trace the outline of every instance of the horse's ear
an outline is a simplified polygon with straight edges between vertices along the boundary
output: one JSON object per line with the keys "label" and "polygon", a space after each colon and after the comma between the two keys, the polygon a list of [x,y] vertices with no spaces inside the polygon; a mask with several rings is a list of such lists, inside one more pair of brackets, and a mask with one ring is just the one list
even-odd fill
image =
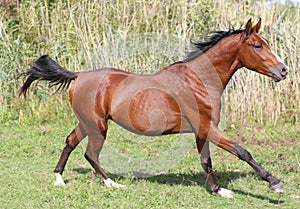
{"label": "horse's ear", "polygon": [[247,22],[244,32],[247,36],[251,35],[252,31],[253,32],[252,28],[252,24],[251,17]]}
{"label": "horse's ear", "polygon": [[259,20],[257,24],[253,27],[253,30],[257,33],[258,33],[261,26],[261,18],[259,18]]}
{"label": "horse's ear", "polygon": [[242,34],[242,37],[241,37],[244,42],[253,32],[252,23],[251,21],[251,17],[247,22],[245,29]]}

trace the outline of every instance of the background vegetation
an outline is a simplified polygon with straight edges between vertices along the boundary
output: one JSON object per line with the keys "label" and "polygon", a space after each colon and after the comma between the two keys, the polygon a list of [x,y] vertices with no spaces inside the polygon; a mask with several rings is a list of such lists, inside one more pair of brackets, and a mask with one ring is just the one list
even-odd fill
{"label": "background vegetation", "polygon": [[[286,81],[275,84],[271,79],[246,70],[240,70],[232,80],[224,96],[224,103],[226,107],[226,120],[231,121],[238,121],[243,123],[251,121],[262,123],[267,122],[276,123],[279,119],[294,124],[299,124],[300,91],[299,58],[300,17],[299,6],[285,5],[276,2],[244,1],[238,3],[234,1],[214,1],[210,0],[198,1],[153,1],[95,1],[91,0],[77,1],[56,1],[44,0],[42,1],[26,1],[7,7],[1,6],[0,25],[0,37],[1,63],[0,70],[1,88],[0,103],[1,121],[21,120],[29,115],[36,121],[43,112],[47,112],[48,117],[54,116],[56,121],[58,115],[66,111],[64,106],[68,104],[63,97],[57,102],[57,95],[53,98],[45,85],[40,84],[33,95],[34,99],[29,98],[26,102],[16,96],[22,80],[17,75],[28,68],[28,62],[34,60],[42,54],[48,54],[68,69],[75,71],[79,71],[113,65],[113,63],[95,63],[93,55],[98,53],[100,47],[107,45],[117,38],[125,38],[133,34],[155,33],[160,34],[170,34],[185,40],[198,40],[209,31],[229,28],[230,24],[237,28],[243,26],[250,17],[255,21],[261,16],[263,25],[261,33],[269,40],[272,47],[286,63],[290,67],[291,73]],[[115,63],[113,67],[121,67],[126,70],[135,71],[142,68],[147,73],[147,66],[154,61],[150,59],[146,59],[141,62],[136,62],[131,66],[132,59],[127,61],[127,67],[122,63]],[[170,64],[173,60],[167,60],[158,64],[157,69]],[[104,56],[111,57],[119,55],[108,50]],[[50,115],[49,111],[57,111]],[[55,103],[60,102],[59,108]]]}
{"label": "background vegetation", "polygon": [[[84,208],[115,207],[118,203],[120,207],[151,208],[208,208],[237,207],[250,208],[261,207],[270,208],[279,206],[289,208],[296,208],[299,203],[299,178],[300,68],[299,48],[300,44],[300,6],[276,2],[248,0],[244,1],[224,0],[179,1],[171,0],[132,1],[118,0],[69,0],[65,1],[45,0],[23,0],[18,2],[13,0],[8,6],[6,1],[0,1],[0,136],[1,140],[0,153],[1,172],[0,176],[0,208],[63,208]],[[63,189],[52,187],[53,179],[49,178],[61,151],[64,138],[76,123],[66,93],[54,94],[55,89],[48,89],[47,84],[40,82],[32,88],[26,100],[17,96],[18,91],[23,81],[18,75],[28,68],[28,62],[33,61],[43,54],[48,54],[65,67],[73,71],[80,71],[109,66],[141,73],[150,73],[163,67],[181,58],[175,53],[168,57],[159,55],[134,56],[122,61],[117,47],[109,48],[110,45],[117,46],[116,40],[125,40],[133,35],[152,34],[163,36],[166,43],[176,38],[183,40],[199,40],[211,30],[227,30],[232,25],[236,28],[242,27],[250,17],[254,22],[262,17],[262,34],[269,40],[272,47],[290,68],[290,74],[284,82],[274,83],[271,79],[245,69],[238,71],[232,79],[223,96],[223,108],[222,124],[227,134],[236,139],[251,152],[256,150],[255,157],[269,171],[280,178],[288,191],[282,196],[269,193],[267,185],[261,182],[247,165],[220,150],[215,153],[214,162],[218,178],[222,186],[234,190],[238,195],[234,200],[222,200],[209,194],[205,189],[207,185],[201,169],[195,147],[177,168],[170,170],[167,174],[145,180],[141,179],[119,178],[120,183],[126,184],[127,190],[105,190],[83,157],[86,141],[75,151],[67,167],[66,175],[70,185]],[[125,151],[142,155],[146,151],[127,142],[119,142],[123,136],[113,129],[110,133],[112,144],[125,147]],[[158,140],[156,148],[160,147],[164,140]],[[54,138],[62,139],[55,142]]]}

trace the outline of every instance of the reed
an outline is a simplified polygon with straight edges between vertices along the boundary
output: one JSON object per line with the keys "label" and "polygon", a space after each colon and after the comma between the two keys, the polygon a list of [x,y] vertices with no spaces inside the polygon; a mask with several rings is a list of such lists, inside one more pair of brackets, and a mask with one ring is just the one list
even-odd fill
{"label": "reed", "polygon": [[[30,1],[26,0],[11,6],[0,6],[0,75],[1,83],[0,106],[1,124],[12,120],[16,121],[45,122],[42,118],[46,115],[53,115],[53,121],[58,117],[65,119],[71,111],[65,94],[50,96],[55,92],[42,83],[37,84],[27,100],[19,99],[16,95],[22,81],[17,75],[27,69],[28,62],[34,60],[42,54],[48,54],[65,67],[73,71],[80,71],[103,67],[117,67],[139,73],[151,73],[181,58],[182,49],[172,49],[176,40],[184,41],[201,39],[208,31],[218,29],[228,29],[232,23],[237,29],[244,24],[250,17],[255,20],[262,16],[263,24],[262,34],[269,40],[272,47],[285,61],[290,68],[290,75],[287,80],[280,83],[273,83],[270,79],[244,69],[237,72],[227,88],[223,97],[224,104],[223,113],[224,123],[236,121],[246,123],[250,121],[261,123],[274,123],[281,121],[299,124],[300,116],[300,81],[299,68],[300,6],[283,5],[279,3],[262,2],[251,0],[240,2],[223,0],[219,1],[208,0],[200,1],[177,1],[169,0],[165,1],[153,0],[130,1],[120,0],[109,1],[87,0],[80,1],[72,0],[63,1],[37,0]],[[146,38],[142,34],[152,34],[161,39],[156,43],[146,39],[137,41],[135,45],[140,45],[140,53],[133,53],[134,46],[128,46],[126,41],[136,35]],[[158,43],[168,43],[159,51]]]}
{"label": "reed", "polygon": [[[261,32],[270,42],[272,48],[286,63],[290,69],[290,74],[287,80],[280,83],[275,83],[268,78],[246,70],[241,70],[233,77],[232,81],[226,90],[224,97],[224,101],[228,108],[226,112],[227,119],[232,121],[239,120],[246,122],[249,118],[256,122],[262,123],[266,122],[275,123],[279,120],[282,122],[288,121],[294,124],[299,123],[300,111],[299,113],[300,103],[300,96],[299,92],[300,82],[299,66],[300,62],[298,54],[299,50],[300,21],[300,6],[295,7],[291,5],[283,5],[278,2],[271,4],[266,2],[250,1],[246,1],[242,4],[228,4],[228,1],[219,1],[215,7],[224,8],[222,11],[220,8],[218,23],[221,27],[227,25],[229,20],[234,26],[239,24],[235,22],[250,16],[255,17],[262,17],[263,21],[263,28]],[[228,11],[230,11],[230,19],[227,18]]]}

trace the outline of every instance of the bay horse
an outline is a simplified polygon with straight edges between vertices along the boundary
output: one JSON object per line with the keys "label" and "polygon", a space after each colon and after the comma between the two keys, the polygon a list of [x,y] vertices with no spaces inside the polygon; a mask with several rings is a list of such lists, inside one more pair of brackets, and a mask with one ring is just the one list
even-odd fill
{"label": "bay horse", "polygon": [[20,94],[25,96],[32,82],[36,80],[46,80],[52,85],[57,85],[59,90],[67,89],[72,82],[69,90],[70,102],[79,123],[68,136],[63,150],[54,172],[56,177],[55,185],[65,185],[62,175],[70,153],[74,150],[81,140],[88,136],[88,143],[85,154],[86,159],[100,176],[107,187],[121,187],[124,186],[111,180],[99,164],[99,155],[106,137],[108,126],[108,120],[112,120],[129,131],[139,134],[150,136],[156,136],[181,133],[194,133],[201,164],[205,172],[212,193],[225,197],[233,197],[233,192],[227,189],[221,188],[217,183],[212,166],[209,145],[209,141],[249,164],[261,178],[269,183],[269,188],[275,192],[283,192],[284,188],[275,177],[265,170],[256,162],[248,151],[219,131],[218,126],[220,119],[221,97],[224,89],[232,76],[239,68],[244,67],[270,77],[277,82],[286,79],[289,70],[282,60],[271,49],[268,41],[258,33],[261,26],[261,19],[253,26],[250,18],[242,30],[216,31],[204,41],[194,42],[196,50],[192,52],[182,61],[173,63],[155,74],[147,75],[136,74],[112,68],[105,68],[97,70],[82,72],[72,72],[65,69],[45,54],[34,62],[30,63],[31,68],[24,73],[28,77],[20,90]]}

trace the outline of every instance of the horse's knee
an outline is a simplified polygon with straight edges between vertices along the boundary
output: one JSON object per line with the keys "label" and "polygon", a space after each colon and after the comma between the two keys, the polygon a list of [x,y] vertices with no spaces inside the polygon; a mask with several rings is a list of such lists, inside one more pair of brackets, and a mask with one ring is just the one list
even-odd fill
{"label": "horse's knee", "polygon": [[84,155],[85,159],[90,163],[93,165],[97,163],[98,163],[98,156],[93,154],[87,150],[86,151]]}
{"label": "horse's knee", "polygon": [[84,155],[84,156],[86,160],[90,162],[92,159],[92,158],[86,151]]}
{"label": "horse's knee", "polygon": [[94,169],[96,169],[96,165],[97,161],[94,161],[96,160],[92,158],[94,157],[90,156],[92,155],[87,152],[85,152],[84,156],[87,161],[91,164]]}
{"label": "horse's knee", "polygon": [[238,144],[234,144],[234,146],[233,146],[236,152],[236,154],[238,158],[247,162],[253,159],[250,153],[245,149],[239,145]]}

